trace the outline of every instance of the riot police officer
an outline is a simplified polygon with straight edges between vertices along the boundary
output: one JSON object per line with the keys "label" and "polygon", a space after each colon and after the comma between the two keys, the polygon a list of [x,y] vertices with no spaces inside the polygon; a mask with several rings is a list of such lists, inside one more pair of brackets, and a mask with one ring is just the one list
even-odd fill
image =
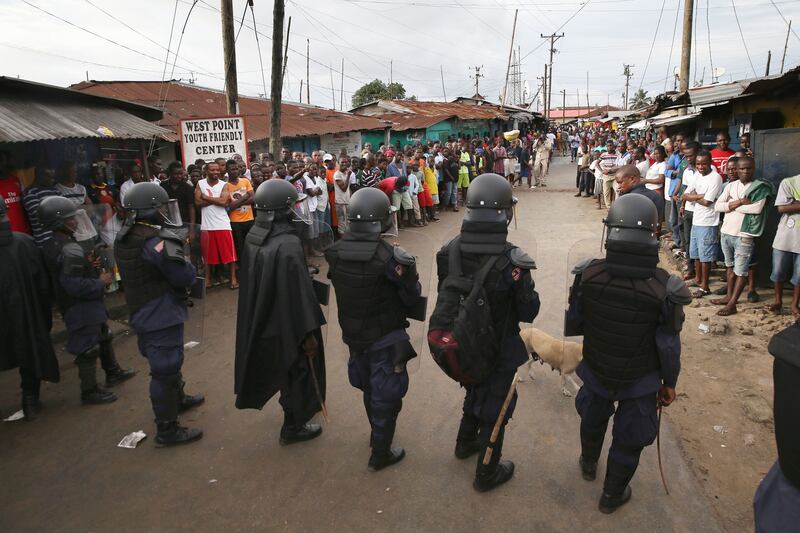
{"label": "riot police officer", "polygon": [[279,391],[285,420],[280,430],[279,443],[285,446],[315,439],[322,434],[321,425],[309,421],[322,409],[325,396],[325,369],[324,348],[320,329],[325,323],[318,296],[306,265],[301,239],[304,223],[298,219],[294,207],[305,198],[288,180],[272,179],[260,185],[254,197],[255,223],[246,237],[240,264],[240,283],[236,335],[235,378],[236,408],[241,409],[260,409]]}
{"label": "riot police officer", "polygon": [[115,255],[125,287],[125,296],[130,312],[130,325],[137,333],[139,350],[149,363],[151,379],[150,396],[157,426],[156,446],[169,446],[188,443],[202,438],[202,430],[180,426],[178,422],[178,413],[194,407],[204,402],[203,395],[189,395],[184,392],[185,383],[181,371],[184,354],[183,330],[187,315],[188,290],[196,283],[196,268],[186,259],[183,240],[164,225],[169,220],[164,211],[169,202],[168,194],[159,184],[148,182],[134,184],[125,196],[124,207],[130,215],[115,244]]}
{"label": "riot police officer", "polygon": [[691,296],[681,280],[658,267],[658,213],[652,201],[640,195],[624,195],[614,202],[605,221],[607,231],[605,259],[590,259],[575,267],[566,327],[568,335],[584,334],[583,359],[576,371],[584,383],[576,397],[576,407],[581,419],[580,429],[581,451],[579,462],[583,479],[594,481],[609,418],[614,415],[613,433],[599,510],[609,514],[631,499],[630,482],[637,468],[641,451],[656,439],[658,428],[657,406],[668,406],[675,399],[675,387],[680,369],[680,333],[684,319],[683,306],[691,302]]}
{"label": "riot police officer", "polygon": [[371,428],[369,470],[378,471],[402,460],[406,454],[403,448],[391,446],[399,413],[409,384],[406,363],[417,355],[405,330],[409,325],[407,318],[412,317],[422,321],[419,308],[424,306],[415,258],[400,247],[390,245],[381,238],[381,234],[390,228],[392,214],[387,195],[375,188],[365,188],[354,193],[348,208],[349,227],[340,240],[325,252],[329,268],[328,276],[334,285],[338,307],[338,315],[344,341],[349,347],[348,375],[351,385],[363,391],[363,401]]}
{"label": "riot police officer", "polygon": [[[79,225],[78,217],[86,217],[86,212],[77,209],[71,201],[59,196],[43,198],[38,209],[38,217],[44,227],[54,233],[43,245],[43,251],[56,288],[56,299],[68,332],[67,351],[74,355],[79,377],[82,404],[102,404],[114,402],[118,398],[114,393],[98,386],[96,375],[96,363],[99,355],[106,377],[106,386],[110,387],[132,378],[136,371],[121,368],[116,359],[112,344],[112,337],[107,323],[108,315],[104,300],[105,288],[113,283],[113,274],[100,270],[100,262],[93,250],[87,252],[75,239],[74,235]],[[85,223],[90,224],[87,217]]]}
{"label": "riot police officer", "polygon": [[451,254],[459,254],[463,275],[478,277],[481,270],[491,261],[491,268],[485,272],[483,286],[488,298],[498,358],[487,378],[478,383],[467,385],[462,417],[456,439],[455,456],[462,460],[480,452],[473,487],[480,492],[488,491],[508,481],[513,476],[514,463],[501,459],[505,425],[513,414],[516,402],[515,391],[501,422],[495,441],[491,442],[492,432],[499,419],[503,404],[512,385],[517,368],[527,360],[528,353],[519,334],[519,322],[533,322],[539,311],[540,303],[530,271],[536,268],[534,260],[519,248],[507,241],[508,226],[512,220],[514,200],[510,183],[498,174],[482,174],[471,182],[466,199],[466,212],[463,219],[460,233],[437,253],[439,287],[449,275]]}

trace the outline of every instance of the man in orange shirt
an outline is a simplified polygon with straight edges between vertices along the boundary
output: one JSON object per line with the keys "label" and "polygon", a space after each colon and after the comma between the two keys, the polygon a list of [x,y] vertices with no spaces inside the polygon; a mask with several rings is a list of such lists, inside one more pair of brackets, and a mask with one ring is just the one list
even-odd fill
{"label": "man in orange shirt", "polygon": [[[226,185],[229,194],[230,202],[227,207],[231,223],[235,251],[237,259],[242,257],[242,252],[247,234],[253,225],[254,217],[252,212],[253,194],[254,196],[252,185],[248,179],[240,176],[240,166],[236,160],[231,159],[226,162],[226,170],[228,174],[228,181]],[[231,266],[232,272],[231,289],[239,288],[236,279],[237,262],[233,262]]]}
{"label": "man in orange shirt", "polygon": [[[326,153],[322,159],[326,169],[325,173],[325,177],[327,185],[329,201],[329,206],[335,206],[334,176],[336,172],[336,162],[333,155]],[[334,231],[334,236],[338,235],[338,220],[336,214],[335,209],[330,209],[331,217],[331,226]]]}

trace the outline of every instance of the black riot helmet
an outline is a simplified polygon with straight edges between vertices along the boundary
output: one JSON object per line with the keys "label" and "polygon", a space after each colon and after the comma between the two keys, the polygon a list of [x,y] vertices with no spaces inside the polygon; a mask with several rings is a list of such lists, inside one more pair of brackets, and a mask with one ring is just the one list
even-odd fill
{"label": "black riot helmet", "polygon": [[768,345],[768,350],[775,358],[773,368],[774,390],[774,422],[779,464],[782,474],[800,491],[800,427],[797,423],[800,411],[800,352],[797,347],[800,342],[800,320],[773,336]]}
{"label": "black riot helmet", "polygon": [[464,222],[495,223],[501,222],[508,225],[513,217],[513,210],[516,200],[513,196],[511,184],[499,174],[487,173],[479,176],[472,181],[468,189],[465,204],[467,211],[464,217]]}
{"label": "black riot helmet", "polygon": [[159,184],[152,182],[141,182],[133,185],[126,194],[123,203],[123,207],[127,210],[132,213],[135,220],[148,221],[159,223],[163,221],[173,225],[180,225],[180,221],[175,219],[174,214],[167,211],[170,201],[168,194],[164,188]]}
{"label": "black riot helmet", "polygon": [[72,201],[64,197],[58,196],[49,196],[41,200],[38,209],[38,221],[48,230],[55,230],[61,228],[68,219],[75,217],[78,213],[78,209]]}
{"label": "black riot helmet", "polygon": [[375,233],[379,234],[387,231],[392,226],[392,209],[387,196],[384,192],[376,188],[369,187],[357,190],[351,198],[347,211],[351,231],[357,233]]}
{"label": "black riot helmet", "polygon": [[631,193],[619,197],[612,205],[604,222],[608,233],[605,241],[607,266],[612,275],[640,278],[649,278],[654,274],[659,259],[657,234],[658,214],[654,203],[648,198],[639,194]]}
{"label": "black riot helmet", "polygon": [[606,246],[621,249],[627,247],[634,253],[648,251],[651,247],[655,247],[657,253],[657,239],[656,232],[658,224],[658,214],[655,204],[648,198],[639,194],[627,194],[619,197],[612,205],[604,222],[608,230],[608,235],[606,241]]}
{"label": "black riot helmet", "polygon": [[286,218],[291,214],[294,206],[299,202],[305,199],[306,195],[299,193],[295,187],[288,181],[276,178],[265,181],[261,184],[255,192],[253,207],[256,211],[257,216],[262,217],[267,216],[270,220],[282,216]]}

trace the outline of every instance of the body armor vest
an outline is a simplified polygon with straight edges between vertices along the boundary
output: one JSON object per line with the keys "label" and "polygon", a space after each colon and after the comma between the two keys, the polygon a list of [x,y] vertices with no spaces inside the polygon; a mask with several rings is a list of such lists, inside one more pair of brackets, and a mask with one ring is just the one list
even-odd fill
{"label": "body armor vest", "polygon": [[[519,321],[515,319],[516,307],[510,287],[506,290],[497,290],[498,284],[510,262],[508,254],[514,246],[506,242],[504,251],[489,272],[484,283],[485,290],[488,296],[493,323],[498,342],[502,342],[503,337],[510,331],[519,331]],[[466,253],[462,245],[462,274],[473,277],[481,267],[487,254]],[[443,248],[437,259],[438,265],[439,279],[443,279],[449,274],[449,253],[456,242],[453,241]]]}
{"label": "body armor vest", "polygon": [[[330,265],[329,275],[335,288],[338,310],[338,315],[344,342],[354,351],[361,352],[367,349],[379,339],[392,331],[408,327],[406,306],[398,295],[398,289],[386,276],[386,266],[393,255],[392,247],[381,240],[376,243],[367,243],[356,241],[341,240],[325,252]],[[350,259],[352,252],[360,256],[365,244],[373,244],[375,248],[372,256],[363,260]]]}
{"label": "body armor vest", "polygon": [[134,313],[148,302],[174,290],[157,267],[145,261],[141,255],[146,241],[151,238],[159,235],[159,229],[141,224],[135,224],[124,236],[115,243],[115,255],[121,276],[125,284],[125,298],[131,314]]}
{"label": "body armor vest", "polygon": [[657,268],[654,276],[646,279],[611,276],[607,271],[606,260],[595,260],[583,271],[581,285],[584,320],[584,335],[583,354],[591,370],[605,386],[614,391],[634,383],[646,375],[661,368],[655,341],[655,333],[660,320],[661,309],[666,296],[667,272]]}
{"label": "body armor vest", "polygon": [[[70,237],[58,232],[53,232],[53,237],[47,240],[43,245],[43,254],[52,277],[55,281],[55,295],[59,310],[63,316],[69,308],[78,303],[77,299],[71,296],[64,290],[59,281],[63,266],[63,248],[67,245],[71,244],[80,249],[80,245]],[[84,257],[81,262],[80,272],[75,269],[70,273],[75,277],[90,278],[97,279],[98,275],[86,256],[85,251],[81,248]],[[70,261],[75,262],[76,258],[71,258]]]}

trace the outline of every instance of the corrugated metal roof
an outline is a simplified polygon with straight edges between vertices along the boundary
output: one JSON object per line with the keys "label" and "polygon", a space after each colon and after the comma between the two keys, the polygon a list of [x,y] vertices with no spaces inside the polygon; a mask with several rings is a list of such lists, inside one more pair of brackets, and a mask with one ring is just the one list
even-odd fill
{"label": "corrugated metal roof", "polygon": [[[72,85],[73,89],[98,95],[115,97],[155,106],[159,106],[159,94],[167,99],[163,102],[164,118],[158,123],[176,133],[179,119],[227,114],[225,96],[223,92],[173,81],[163,84],[159,81],[89,81]],[[282,106],[281,137],[314,136],[352,131],[383,129],[387,125],[377,119],[300,104],[292,104],[284,102]],[[271,102],[267,99],[239,96],[240,113],[246,116],[248,137],[250,141],[268,138],[270,134],[270,116]]]}
{"label": "corrugated metal roof", "polygon": [[383,113],[372,111],[372,115],[381,115],[386,113],[409,114],[422,115],[432,117],[455,117],[462,120],[491,120],[495,119],[508,120],[508,115],[504,113],[495,104],[485,103],[477,105],[460,102],[440,102],[405,100],[381,100],[363,105],[353,109],[354,113],[374,106],[385,111]]}
{"label": "corrugated metal roof", "polygon": [[700,106],[723,102],[741,95],[749,84],[755,80],[749,79],[747,80],[740,80],[725,84],[716,84],[692,88],[688,91],[691,104],[696,106]]}
{"label": "corrugated metal roof", "polygon": [[451,115],[431,115],[433,116],[424,115],[389,113],[380,115],[372,115],[376,118],[387,121],[391,121],[393,131],[403,131],[419,129],[425,129],[439,123],[454,117]]}
{"label": "corrugated metal roof", "polygon": [[40,98],[33,94],[3,91],[0,94],[0,142],[18,142],[62,139],[66,138],[107,137],[125,139],[147,139],[168,135],[169,131],[134,115],[100,99],[94,104],[89,98],[79,102],[71,99]]}

